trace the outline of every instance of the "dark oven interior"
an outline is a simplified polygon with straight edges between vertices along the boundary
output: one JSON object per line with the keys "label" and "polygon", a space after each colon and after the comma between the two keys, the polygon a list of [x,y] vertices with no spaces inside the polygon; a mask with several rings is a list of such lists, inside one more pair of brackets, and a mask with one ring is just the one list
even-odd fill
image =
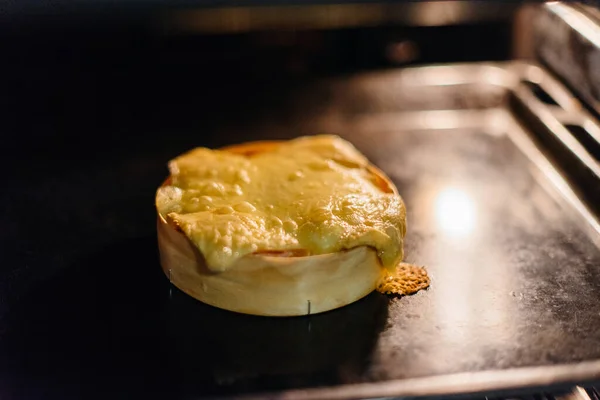
{"label": "dark oven interior", "polygon": [[[480,398],[600,398],[593,385],[600,376],[599,127],[594,63],[596,41],[586,45],[586,31],[554,36],[547,26],[559,27],[565,10],[519,2],[272,3],[230,4],[226,2],[44,3],[10,2],[0,14],[1,89],[0,161],[7,174],[0,195],[0,397],[9,399],[250,397],[263,398],[353,398],[474,396]],[[167,174],[167,161],[194,146],[216,147],[258,139],[283,139],[324,132],[336,133],[348,139],[391,176],[407,200],[413,223],[406,256],[431,265],[435,286],[425,294],[397,300],[374,294],[347,308],[306,318],[273,320],[233,314],[202,305],[169,286],[157,262],[154,192]],[[435,225],[435,201],[462,199],[477,210],[478,225],[458,242],[444,235],[444,225]],[[598,21],[597,7],[590,2],[569,6],[593,23]]]}

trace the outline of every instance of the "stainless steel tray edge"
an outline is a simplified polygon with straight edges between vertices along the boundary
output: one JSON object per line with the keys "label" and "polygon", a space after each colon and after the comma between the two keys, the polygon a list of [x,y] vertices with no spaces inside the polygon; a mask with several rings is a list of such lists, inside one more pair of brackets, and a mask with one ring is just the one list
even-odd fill
{"label": "stainless steel tray edge", "polygon": [[418,397],[466,395],[531,388],[540,388],[557,387],[564,385],[571,387],[574,382],[592,382],[600,379],[600,360],[597,361],[547,367],[518,368],[499,371],[487,371],[391,381],[385,383],[348,385],[337,388],[324,388],[292,390],[274,394],[265,394],[237,397],[246,400],[270,399],[275,400],[364,399],[406,397]]}

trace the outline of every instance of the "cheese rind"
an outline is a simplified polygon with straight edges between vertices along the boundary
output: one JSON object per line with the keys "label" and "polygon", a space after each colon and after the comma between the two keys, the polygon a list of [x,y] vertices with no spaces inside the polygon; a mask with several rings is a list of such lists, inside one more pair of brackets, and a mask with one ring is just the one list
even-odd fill
{"label": "cheese rind", "polygon": [[402,260],[406,220],[404,203],[396,191],[382,188],[369,170],[369,161],[348,142],[336,136],[323,135],[296,139],[282,143],[269,151],[247,156],[224,150],[197,148],[174,159],[168,164],[171,174],[169,183],[159,188],[156,198],[157,209],[161,215],[179,227],[204,256],[208,268],[214,271],[224,271],[245,255],[253,253],[304,250],[309,255],[327,254],[362,246],[374,247],[383,266],[392,269]]}

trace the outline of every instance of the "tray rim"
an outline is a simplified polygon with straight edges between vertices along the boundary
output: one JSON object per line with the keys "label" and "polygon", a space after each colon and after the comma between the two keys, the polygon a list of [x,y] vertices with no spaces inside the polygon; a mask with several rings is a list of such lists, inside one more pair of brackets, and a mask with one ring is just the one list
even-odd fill
{"label": "tray rim", "polygon": [[447,374],[405,379],[397,379],[376,383],[365,383],[317,388],[297,389],[218,398],[248,400],[268,399],[287,400],[309,400],[328,399],[337,400],[409,397],[427,397],[461,395],[474,395],[491,392],[519,390],[563,386],[570,388],[578,384],[600,380],[600,360],[568,364],[559,364],[551,366],[539,366],[512,368],[501,370],[489,370],[465,373]]}

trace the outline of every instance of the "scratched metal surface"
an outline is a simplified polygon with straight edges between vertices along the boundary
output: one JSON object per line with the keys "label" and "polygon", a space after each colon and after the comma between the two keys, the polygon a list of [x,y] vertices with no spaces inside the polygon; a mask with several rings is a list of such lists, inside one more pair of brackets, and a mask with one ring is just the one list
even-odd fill
{"label": "scratched metal surface", "polygon": [[[0,347],[0,388],[11,398],[147,397],[193,398],[362,383],[529,366],[545,366],[600,359],[600,253],[569,205],[543,183],[537,168],[510,139],[508,128],[491,128],[503,109],[505,89],[485,82],[436,87],[422,83],[410,86],[394,72],[322,83],[297,92],[283,109],[274,101],[265,103],[266,118],[251,126],[253,139],[288,137],[327,130],[338,132],[350,140],[394,180],[407,205],[409,225],[406,247],[406,261],[426,265],[432,277],[432,287],[411,297],[391,298],[375,293],[352,305],[328,313],[298,318],[271,319],[234,314],[201,304],[171,287],[159,269],[154,235],[153,190],[165,174],[165,156],[203,140],[153,141],[138,149],[134,157],[90,162],[87,171],[35,176],[37,192],[21,198],[3,196],[3,202],[18,210],[18,202],[47,204],[36,211],[45,223],[63,227],[60,239],[48,237],[53,249],[46,249],[43,241],[31,242],[27,249],[10,260],[53,272],[8,306],[4,303]],[[206,144],[225,144],[245,137],[231,135]],[[420,110],[451,109],[443,114],[420,114]],[[76,189],[85,202],[63,196]],[[97,185],[112,185],[107,193],[96,194]]]}

